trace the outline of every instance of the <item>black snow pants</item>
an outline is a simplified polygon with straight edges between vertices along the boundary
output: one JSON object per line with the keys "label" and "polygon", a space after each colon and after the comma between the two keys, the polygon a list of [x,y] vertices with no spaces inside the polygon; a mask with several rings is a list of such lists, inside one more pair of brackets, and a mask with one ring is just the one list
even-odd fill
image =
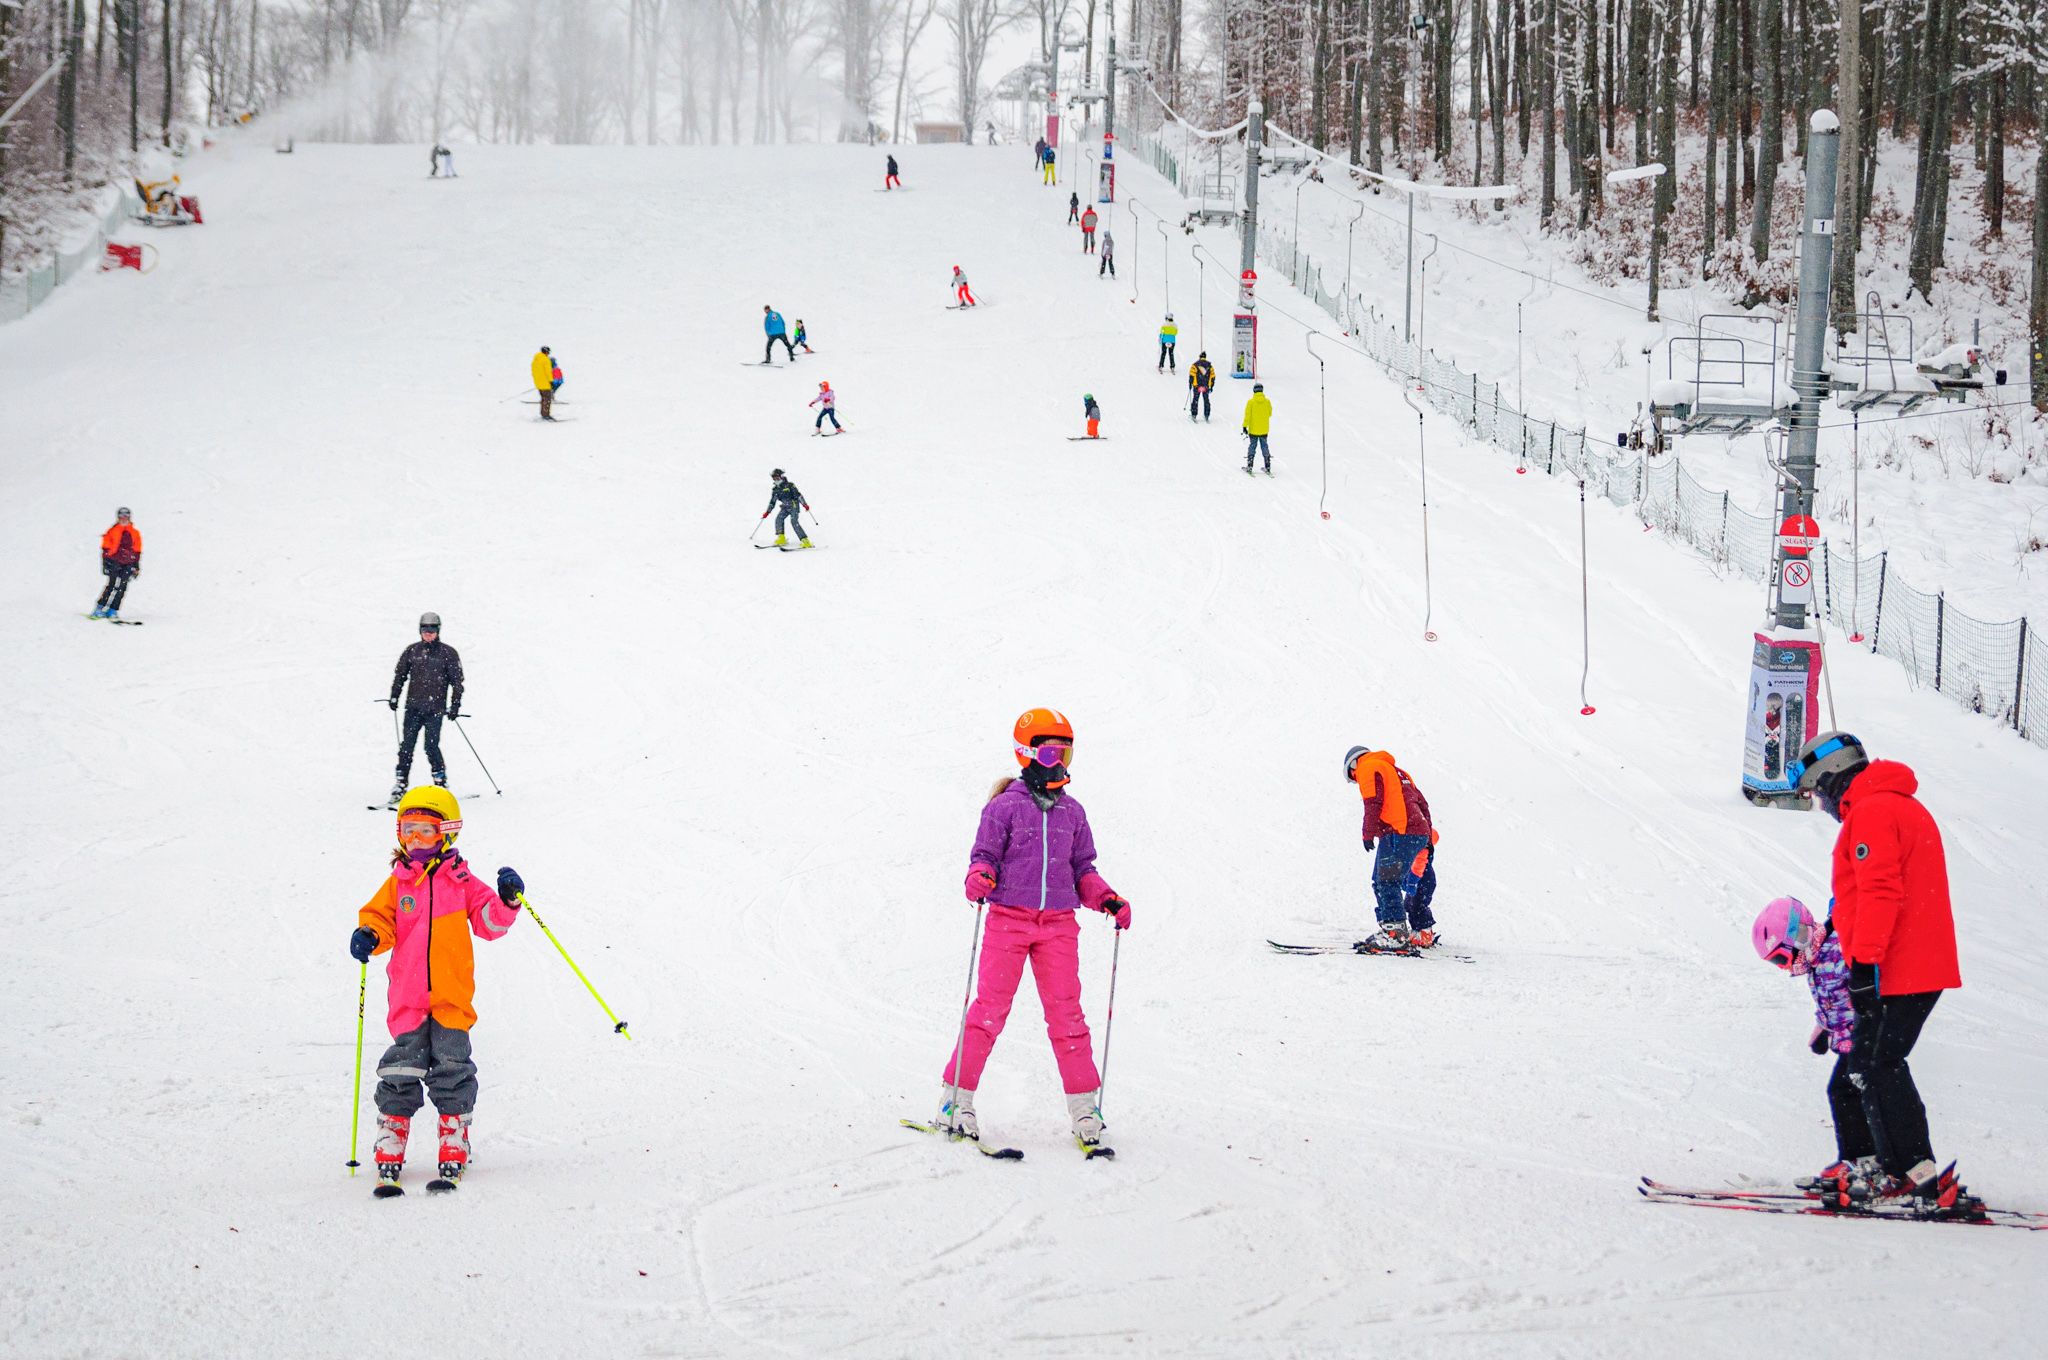
{"label": "black snow pants", "polygon": [[1849,1056],[1850,1078],[1860,1092],[1862,1109],[1872,1146],[1885,1172],[1900,1177],[1920,1162],[1934,1160],[1925,1109],[1906,1061],[1941,993],[1937,991],[1883,997],[1875,1011],[1857,1015]]}
{"label": "black snow pants", "polygon": [[102,566],[108,579],[97,602],[99,608],[118,610],[134,573],[134,567],[108,563]]}
{"label": "black snow pants", "polygon": [[794,361],[795,353],[794,348],[786,333],[767,335],[763,363],[771,362],[773,346],[778,340],[785,345],[785,349],[790,360]]}
{"label": "black snow pants", "polygon": [[444,714],[438,711],[430,712],[408,707],[405,711],[403,731],[396,770],[398,783],[404,784],[409,778],[415,744],[420,734],[424,732],[426,754],[436,781],[445,781],[445,763],[440,746],[440,737]]}
{"label": "black snow pants", "polygon": [[1194,389],[1189,408],[1191,420],[1196,416],[1198,406],[1203,419],[1209,418],[1210,412],[1210,393],[1208,389]]}

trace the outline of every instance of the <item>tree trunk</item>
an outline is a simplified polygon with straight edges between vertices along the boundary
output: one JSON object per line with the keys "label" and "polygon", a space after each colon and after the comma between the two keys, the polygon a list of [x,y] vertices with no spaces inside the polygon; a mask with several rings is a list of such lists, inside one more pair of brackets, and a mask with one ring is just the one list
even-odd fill
{"label": "tree trunk", "polygon": [[2004,135],[2007,72],[2001,68],[1992,78],[1989,115],[1990,124],[1985,175],[1985,197],[1984,210],[1989,236],[1995,239],[2003,236],[2004,162],[2005,158]]}
{"label": "tree trunk", "polygon": [[1932,276],[1939,262],[1940,196],[1945,194],[1948,147],[1942,121],[1948,65],[1944,59],[1946,34],[1950,31],[1949,13],[1960,5],[1960,0],[1928,0],[1925,39],[1921,49],[1920,132],[1914,191],[1914,224],[1908,259],[1909,291],[1916,290],[1931,303]]}
{"label": "tree trunk", "polygon": [[1734,241],[1737,230],[1737,213],[1742,141],[1738,131],[1737,105],[1747,99],[1746,79],[1737,66],[1740,47],[1740,0],[1720,0],[1717,26],[1726,22],[1729,31],[1722,44],[1725,72],[1722,97],[1725,107],[1722,126],[1725,138],[1724,196],[1722,239]]}
{"label": "tree trunk", "polygon": [[1710,86],[1708,123],[1704,162],[1705,185],[1702,206],[1703,229],[1702,244],[1702,267],[1704,272],[1715,253],[1717,233],[1717,207],[1718,143],[1726,125],[1727,95],[1724,50],[1728,30],[1720,15],[1730,0],[1715,0],[1717,13],[1709,64]]}
{"label": "tree trunk", "polygon": [[1581,100],[1579,157],[1580,183],[1579,225],[1582,230],[1603,210],[1603,145],[1599,85],[1600,70],[1597,43],[1601,17],[1600,0],[1585,0],[1581,13]]}
{"label": "tree trunk", "polygon": [[1857,262],[1861,222],[1860,203],[1862,111],[1861,107],[1862,79],[1861,18],[1863,0],[1841,0],[1842,14],[1838,36],[1838,98],[1841,133],[1836,195],[1836,230],[1832,268],[1830,309],[1837,334],[1852,334],[1857,328]]}
{"label": "tree trunk", "polygon": [[[1771,218],[1774,203],[1775,181],[1782,145],[1779,130],[1782,116],[1776,79],[1767,78],[1762,81],[1763,104],[1758,145],[1751,245],[1753,255],[1761,263],[1769,258]],[[1771,0],[1763,0],[1763,21],[1762,44],[1774,64],[1782,32],[1782,8]],[[1845,156],[1842,163],[1853,165],[1853,161]],[[1836,249],[1841,250],[1839,231]],[[1858,0],[1844,0],[1845,6]]]}
{"label": "tree trunk", "polygon": [[1382,135],[1383,91],[1390,65],[1385,60],[1385,0],[1366,0],[1369,13],[1370,58],[1366,65],[1368,128],[1368,169],[1376,174],[1383,171]]}
{"label": "tree trunk", "polygon": [[1649,32],[1649,0],[1632,0],[1629,7],[1626,72],[1626,99],[1633,116],[1634,162],[1639,165],[1650,161],[1650,116],[1651,96]]}
{"label": "tree trunk", "polygon": [[60,122],[63,145],[63,172],[67,186],[73,184],[76,157],[79,78],[83,52],[85,20],[83,0],[70,0],[65,46],[66,64],[60,79]]}
{"label": "tree trunk", "polygon": [[162,0],[162,28],[161,53],[163,72],[163,92],[161,119],[161,138],[163,146],[167,148],[172,145],[172,127],[174,108],[175,73],[181,64],[174,40],[173,17],[173,0]]}
{"label": "tree trunk", "polygon": [[1541,123],[1541,175],[1540,220],[1547,225],[1556,205],[1556,158],[1555,113],[1556,109],[1555,8],[1558,0],[1539,0],[1543,11],[1537,58],[1541,65],[1538,93]]}
{"label": "tree trunk", "polygon": [[1328,118],[1327,97],[1329,82],[1330,43],[1329,38],[1329,17],[1332,0],[1315,0],[1313,16],[1313,41],[1311,103],[1311,145],[1318,151],[1328,151]]}
{"label": "tree trunk", "polygon": [[1658,95],[1657,138],[1657,157],[1666,166],[1666,172],[1655,181],[1655,190],[1661,215],[1667,218],[1675,206],[1678,174],[1675,152],[1677,92],[1679,83],[1681,31],[1678,0],[1664,0],[1661,35],[1662,45],[1661,71]]}
{"label": "tree trunk", "polygon": [[1513,20],[1510,32],[1514,46],[1514,65],[1520,154],[1526,161],[1529,151],[1532,128],[1532,76],[1526,0],[1513,0]]}
{"label": "tree trunk", "polygon": [[[1698,109],[1700,101],[1701,66],[1704,49],[1706,0],[1685,0],[1688,5],[1690,36],[1689,50],[1690,56],[1690,81],[1688,99],[1688,109]],[[1671,0],[1674,5],[1680,0]]]}
{"label": "tree trunk", "polygon": [[[2037,155],[2032,220],[2032,268],[2029,325],[2031,339],[2030,362],[2030,380],[2033,403],[2038,412],[2048,414],[2048,154]],[[2037,114],[2037,127],[2048,129],[2048,81],[2036,75],[2034,92]]]}
{"label": "tree trunk", "polygon": [[[1509,7],[1508,0],[1498,0],[1497,19],[1489,54],[1491,117],[1494,139],[1492,184],[1505,185],[1505,108],[1508,78]],[[1493,204],[1496,212],[1504,210],[1504,200],[1496,199]]]}

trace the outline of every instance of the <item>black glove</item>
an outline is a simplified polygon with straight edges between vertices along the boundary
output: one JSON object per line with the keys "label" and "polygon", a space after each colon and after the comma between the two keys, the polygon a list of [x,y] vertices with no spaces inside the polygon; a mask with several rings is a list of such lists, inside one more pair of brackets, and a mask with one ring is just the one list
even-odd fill
{"label": "black glove", "polygon": [[451,708],[446,712],[445,717],[448,721],[458,721],[461,715],[458,710]]}
{"label": "black glove", "polygon": [[399,706],[399,702],[398,698],[394,696],[387,701],[390,709],[395,712]]}
{"label": "black glove", "polygon": [[350,935],[349,952],[356,961],[366,964],[378,946],[379,938],[376,932],[368,927],[360,926]]}
{"label": "black glove", "polygon": [[1817,1029],[1809,1045],[1811,1051],[1817,1055],[1824,1055],[1831,1051],[1833,1044],[1832,1032],[1824,1026]]}
{"label": "black glove", "polygon": [[139,561],[131,568],[131,577],[138,580],[141,573],[141,565]]}
{"label": "black glove", "polygon": [[1848,990],[1852,1006],[1857,1016],[1867,1016],[1877,1012],[1880,1004],[1877,966],[1869,963],[1856,962],[1851,964]]}
{"label": "black glove", "polygon": [[509,906],[518,906],[518,896],[524,892],[524,882],[515,869],[505,866],[498,871],[497,889],[501,900]]}
{"label": "black glove", "polygon": [[1369,852],[1375,848],[1375,839],[1371,837],[1366,837],[1362,839],[1363,848]]}

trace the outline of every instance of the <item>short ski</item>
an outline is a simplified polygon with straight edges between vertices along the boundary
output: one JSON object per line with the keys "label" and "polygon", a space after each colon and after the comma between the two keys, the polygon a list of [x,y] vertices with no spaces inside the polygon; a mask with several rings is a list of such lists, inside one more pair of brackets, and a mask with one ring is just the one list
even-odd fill
{"label": "short ski", "polygon": [[826,432],[821,430],[814,430],[813,437],[832,437],[849,432],[843,427],[830,432]]}
{"label": "short ski", "polygon": [[785,553],[807,551],[815,550],[818,545],[814,544],[808,545],[788,545],[779,547],[778,550]]}
{"label": "short ski", "polygon": [[1985,1209],[1975,1217],[1941,1216],[1924,1213],[1912,1204],[1896,1202],[1837,1209],[1819,1203],[1771,1199],[1711,1198],[1655,1192],[1643,1185],[1637,1188],[1646,1202],[1711,1208],[1758,1213],[1799,1215],[1841,1219],[1869,1219],[2009,1227],[2033,1231],[2048,1231],[2048,1221],[2014,1215],[2012,1211]]}
{"label": "short ski", "polygon": [[433,1195],[452,1193],[459,1187],[460,1182],[459,1178],[437,1177],[426,1183],[425,1188],[428,1194]]}
{"label": "short ski", "polygon": [[901,1126],[924,1133],[947,1138],[948,1140],[971,1143],[978,1152],[991,1159],[1021,1161],[1024,1156],[1022,1150],[1014,1148],[992,1148],[985,1146],[978,1140],[954,1135],[933,1125],[908,1119],[900,1119]]}
{"label": "short ski", "polygon": [[1440,948],[1423,949],[1412,947],[1400,950],[1366,949],[1359,947],[1365,942],[1315,944],[1285,943],[1268,939],[1267,943],[1277,953],[1299,955],[1356,954],[1424,959],[1430,957],[1464,963],[1477,962],[1473,955],[1445,952]]}
{"label": "short ski", "polygon": [[89,614],[84,617],[90,620],[107,622],[125,626],[142,626],[145,621],[129,619],[109,618]]}
{"label": "short ski", "polygon": [[1098,1142],[1093,1144],[1089,1143],[1076,1135],[1075,1139],[1077,1147],[1083,1151],[1085,1160],[1104,1159],[1114,1159],[1116,1154],[1113,1148]]}
{"label": "short ski", "polygon": [[387,1199],[401,1197],[405,1194],[403,1187],[396,1182],[381,1182],[373,1190],[373,1197],[379,1199]]}
{"label": "short ski", "polygon": [[1085,436],[1073,436],[1067,437],[1068,442],[1106,442],[1109,436]]}

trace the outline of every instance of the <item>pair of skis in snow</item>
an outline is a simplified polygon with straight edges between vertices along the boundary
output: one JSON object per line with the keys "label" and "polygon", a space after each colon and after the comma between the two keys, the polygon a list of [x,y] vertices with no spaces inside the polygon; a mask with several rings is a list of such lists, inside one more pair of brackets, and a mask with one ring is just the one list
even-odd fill
{"label": "pair of skis in snow", "polygon": [[[438,1175],[426,1183],[425,1188],[428,1195],[440,1195],[454,1192],[459,1186],[461,1177],[460,1173],[452,1177],[445,1174]],[[372,1190],[373,1199],[392,1199],[402,1197],[406,1194],[404,1187],[396,1180],[380,1180]]]}
{"label": "pair of skis in snow", "polygon": [[[984,1145],[977,1139],[952,1134],[947,1130],[935,1125],[905,1118],[898,1121],[901,1126],[927,1134],[947,1138],[951,1141],[971,1143],[977,1152],[993,1160],[1021,1161],[1024,1156],[1023,1150],[1012,1147],[997,1148]],[[1111,1159],[1115,1157],[1114,1149],[1102,1143],[1088,1144],[1076,1136],[1076,1145],[1084,1154],[1084,1160]]]}
{"label": "pair of skis in snow", "polygon": [[1472,955],[1447,952],[1434,946],[1426,950],[1412,945],[1398,950],[1368,947],[1368,941],[1301,943],[1285,943],[1269,939],[1267,943],[1274,952],[1289,955],[1351,954],[1419,959],[1435,959],[1469,964],[1477,961]]}
{"label": "pair of skis in snow", "polygon": [[1942,1215],[1929,1212],[1910,1201],[1890,1201],[1835,1208],[1821,1201],[1818,1195],[1790,1187],[1696,1187],[1675,1185],[1643,1176],[1637,1190],[1647,1202],[1723,1209],[1744,1212],[1828,1217],[1832,1218],[1947,1223],[2018,1228],[2033,1231],[2048,1231],[2048,1212],[1983,1207],[1973,1215]]}
{"label": "pair of skis in snow", "polygon": [[142,626],[145,621],[130,619],[112,618],[91,614],[84,616],[88,620],[107,622],[124,626]]}

